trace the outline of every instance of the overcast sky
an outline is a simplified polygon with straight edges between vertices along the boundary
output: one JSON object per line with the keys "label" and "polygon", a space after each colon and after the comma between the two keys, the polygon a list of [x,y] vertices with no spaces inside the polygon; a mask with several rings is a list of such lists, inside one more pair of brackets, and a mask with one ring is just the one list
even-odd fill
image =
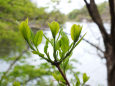
{"label": "overcast sky", "polygon": [[[54,6],[61,11],[61,12],[66,14],[70,12],[75,9],[78,9],[84,6],[85,2],[84,4],[84,0],[71,0],[71,3],[68,3],[68,0],[60,0],[62,1],[58,4],[50,2],[52,1],[50,0],[31,0],[39,7],[49,7],[48,10],[49,11],[53,10],[54,8]],[[95,0],[97,4],[98,3],[101,3],[105,1],[108,1],[106,0]],[[89,1],[90,0],[88,0],[88,1]]]}

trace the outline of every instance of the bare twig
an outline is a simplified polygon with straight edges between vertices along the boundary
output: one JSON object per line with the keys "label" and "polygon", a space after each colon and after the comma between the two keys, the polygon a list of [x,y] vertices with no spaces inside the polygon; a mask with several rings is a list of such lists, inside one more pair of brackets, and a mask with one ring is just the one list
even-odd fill
{"label": "bare twig", "polygon": [[104,42],[105,48],[107,49],[108,48],[108,44],[110,41],[108,33],[107,33],[102,21],[101,17],[98,10],[96,5],[95,0],[90,0],[90,3],[87,2],[87,0],[84,0],[85,3],[88,10],[89,14],[94,22],[97,24],[102,35]]}
{"label": "bare twig", "polygon": [[83,39],[83,40],[92,46],[95,47],[95,48],[103,53],[105,52],[99,47],[89,41],[85,39]]}

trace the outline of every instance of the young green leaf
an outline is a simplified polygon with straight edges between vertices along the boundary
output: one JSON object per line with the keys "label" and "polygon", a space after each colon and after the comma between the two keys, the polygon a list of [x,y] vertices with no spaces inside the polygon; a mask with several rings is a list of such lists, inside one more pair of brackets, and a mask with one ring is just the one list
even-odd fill
{"label": "young green leaf", "polygon": [[20,83],[16,81],[13,83],[13,86],[20,86]]}
{"label": "young green leaf", "polygon": [[59,82],[65,83],[65,81],[61,74],[54,73],[52,74],[55,79]]}
{"label": "young green leaf", "polygon": [[21,22],[20,26],[19,24],[19,29],[22,35],[29,45],[32,50],[34,50],[33,46],[32,46],[31,42],[33,38],[33,33],[29,27],[28,24],[28,19],[24,20],[26,21]]}
{"label": "young green leaf", "polygon": [[64,74],[69,64],[69,58],[71,57],[66,58],[63,62],[63,64],[62,67],[63,65]]}
{"label": "young green leaf", "polygon": [[59,34],[56,41],[58,41],[62,32],[63,32],[63,28],[61,28],[59,32]]}
{"label": "young green leaf", "polygon": [[61,39],[61,49],[64,53],[68,51],[69,47],[69,41],[68,37],[64,36],[62,36]]}
{"label": "young green leaf", "polygon": [[76,86],[80,86],[80,80],[78,76],[77,75],[76,73],[75,76],[75,77],[77,81],[76,84]]}
{"label": "young green leaf", "polygon": [[83,73],[83,86],[89,79],[89,78],[86,73]]}
{"label": "young green leaf", "polygon": [[47,39],[44,47],[44,53],[47,54],[48,44],[48,42]]}
{"label": "young green leaf", "polygon": [[86,32],[81,38],[75,45],[75,47],[81,42],[86,34]]}
{"label": "young green leaf", "polygon": [[19,29],[25,40],[28,42],[31,36],[31,30],[28,25],[28,19],[24,20],[26,21],[21,22],[20,26],[19,24]]}
{"label": "young green leaf", "polygon": [[56,50],[59,50],[61,46],[61,40],[58,40],[56,43]]}
{"label": "young green leaf", "polygon": [[33,40],[33,42],[36,47],[42,42],[43,32],[42,30],[41,30],[37,32]]}
{"label": "young green leaf", "polygon": [[71,31],[71,37],[74,42],[76,42],[78,39],[80,35],[82,29],[83,28],[79,25],[74,24],[73,26],[72,24]]}
{"label": "young green leaf", "polygon": [[59,55],[61,59],[63,56],[63,54],[60,48],[59,51]]}
{"label": "young green leaf", "polygon": [[58,23],[54,21],[52,22],[49,24],[48,24],[52,33],[53,38],[55,38],[58,32],[60,27]]}
{"label": "young green leaf", "polygon": [[59,81],[59,78],[56,73],[54,73],[52,74],[54,78],[58,81]]}

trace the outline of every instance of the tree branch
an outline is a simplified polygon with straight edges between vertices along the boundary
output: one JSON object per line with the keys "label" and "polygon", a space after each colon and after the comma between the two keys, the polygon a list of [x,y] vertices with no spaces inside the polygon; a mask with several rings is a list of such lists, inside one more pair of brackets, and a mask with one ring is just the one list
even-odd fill
{"label": "tree branch", "polygon": [[94,47],[101,52],[104,53],[104,51],[99,47],[89,41],[85,39],[82,39],[89,44]]}
{"label": "tree branch", "polygon": [[94,0],[90,0],[90,3],[87,2],[87,0],[84,0],[85,3],[88,10],[89,14],[94,22],[98,25],[100,31],[104,40],[104,43],[106,46],[109,41],[110,43],[109,39],[109,36],[107,32],[106,31],[101,18],[98,10],[96,4]]}
{"label": "tree branch", "polygon": [[69,81],[68,81],[66,76],[61,69],[59,65],[56,65],[56,66],[63,77],[66,82],[67,86],[70,86]]}
{"label": "tree branch", "polygon": [[115,42],[115,0],[109,0],[109,5],[111,18],[111,33],[112,43],[114,47],[114,51],[115,49],[115,44],[114,46]]}
{"label": "tree branch", "polygon": [[114,23],[115,19],[114,21],[115,18],[115,8],[114,4],[115,6],[115,1],[113,0],[109,0],[109,5],[111,18],[111,25],[112,23],[111,27],[111,31],[112,35],[115,29],[113,28],[114,26],[115,21]]}

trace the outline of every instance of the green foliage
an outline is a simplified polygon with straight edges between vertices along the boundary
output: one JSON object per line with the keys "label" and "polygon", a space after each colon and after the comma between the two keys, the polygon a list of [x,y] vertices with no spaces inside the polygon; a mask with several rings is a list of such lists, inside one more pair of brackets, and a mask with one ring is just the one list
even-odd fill
{"label": "green foliage", "polygon": [[89,79],[89,78],[85,72],[83,75],[83,86]]}
{"label": "green foliage", "polygon": [[79,77],[75,74],[75,77],[77,81],[75,86],[80,86],[80,81]]}
{"label": "green foliage", "polygon": [[83,80],[83,82],[82,84],[77,74],[74,75],[77,81],[75,85],[76,86],[84,86],[85,84],[89,79],[89,78],[86,73],[83,73],[83,78],[82,76]]}
{"label": "green foliage", "polygon": [[28,18],[26,21],[21,23],[19,27],[20,30],[25,40],[27,40],[28,43],[30,36],[31,38],[31,31],[28,25]]}
{"label": "green foliage", "polygon": [[46,43],[44,47],[44,53],[47,54],[48,46],[48,41],[46,39]]}
{"label": "green foliage", "polygon": [[59,30],[59,28],[60,28],[58,23],[54,21],[50,24],[48,24],[52,33],[52,34],[53,37],[54,39],[57,34]]}
{"label": "green foliage", "polygon": [[[48,22],[51,22],[55,20],[56,21],[60,24],[64,24],[66,20],[66,16],[63,14],[58,10],[53,10],[55,11],[51,11],[49,14]],[[46,24],[47,24],[47,23],[46,22]]]}
{"label": "green foliage", "polygon": [[20,86],[20,83],[15,81],[13,84],[13,86]]}
{"label": "green foliage", "polygon": [[98,5],[98,9],[101,15],[104,15],[105,11],[107,12],[109,8],[108,5],[109,5],[107,1],[104,2]]}
{"label": "green foliage", "polygon": [[[72,11],[68,14],[68,18],[69,20],[80,21],[80,22],[84,19],[89,20],[87,21],[92,21],[90,17],[87,9],[85,5],[84,7],[80,9],[76,9]],[[104,2],[100,4],[97,4],[97,7],[102,18],[105,22],[109,21],[110,17],[108,16],[110,16],[109,11],[109,6],[107,1]]]}
{"label": "green foliage", "polygon": [[84,7],[80,9],[76,9],[72,11],[68,14],[68,19],[70,20],[81,21],[83,19],[89,19],[90,18],[88,12],[86,8],[86,6],[84,6]]}
{"label": "green foliage", "polygon": [[71,28],[71,37],[74,42],[76,42],[78,39],[80,35],[82,29],[83,28],[79,25],[74,24]]}
{"label": "green foliage", "polygon": [[69,41],[68,37],[64,36],[62,36],[60,40],[60,43],[61,49],[63,52],[67,52],[69,48]]}
{"label": "green foliage", "polygon": [[36,47],[42,42],[43,32],[42,30],[41,30],[37,32],[33,40],[33,42]]}
{"label": "green foliage", "polygon": [[57,80],[59,82],[65,83],[65,81],[62,76],[61,74],[54,73],[52,74],[56,81]]}
{"label": "green foliage", "polygon": [[[76,25],[74,24],[71,28],[71,38],[73,39],[73,43],[71,43],[70,45],[69,40],[67,36],[63,31],[61,28],[60,31],[59,31],[59,27],[60,28],[58,23],[53,21],[51,24],[49,24],[50,29],[52,33],[53,39],[49,39],[44,35],[43,35],[46,39],[46,43],[44,47],[44,53],[40,53],[38,48],[36,47],[41,43],[42,37],[43,32],[42,31],[38,31],[35,36],[34,36],[32,40],[34,40],[28,45],[31,45],[30,48],[31,48],[32,45],[32,48],[33,51],[33,46],[34,47],[37,49],[34,49],[33,53],[39,55],[40,57],[53,65],[58,68],[59,72],[55,72],[52,74],[56,80],[57,80],[59,84],[63,86],[63,85],[67,83],[66,76],[65,78],[66,71],[70,68],[68,64],[69,64],[69,58],[71,57],[73,49],[79,44],[85,35],[84,33],[83,37],[79,40],[78,41],[82,28],[80,25]],[[53,61],[49,55],[48,50],[48,44],[49,42],[52,46],[54,51],[53,52],[53,56],[54,60]],[[83,84],[85,84],[88,79],[88,78],[85,73],[83,76],[83,80],[84,80]],[[27,35],[29,34],[23,29],[27,29],[25,28],[21,28],[20,31],[22,34],[25,33],[26,33]],[[77,82],[76,84],[79,85],[80,82],[76,76]],[[30,37],[31,38],[24,39],[27,41],[33,37],[28,36]],[[27,24],[25,23],[26,25],[24,25],[28,28],[30,27],[28,26],[26,26]],[[56,36],[58,32],[59,32],[59,33],[57,37]],[[28,20],[24,21],[24,22],[28,22],[26,21]],[[58,57],[58,53],[59,51],[59,55]],[[30,29],[28,29],[29,30],[30,32]],[[23,36],[25,37],[24,34]],[[25,31],[25,32],[23,32],[23,31]],[[29,43],[28,41],[27,43]],[[33,45],[31,44],[33,44],[35,45]]]}
{"label": "green foliage", "polygon": [[[5,76],[4,80],[0,86],[9,86],[9,83],[12,83],[12,86],[22,86],[20,85],[25,86],[27,86],[28,82],[30,82],[34,80],[38,81],[36,82],[41,82],[41,83],[36,83],[35,86],[40,85],[41,86],[45,86],[43,85],[48,86],[46,85],[50,86],[49,85],[51,81],[49,83],[47,82],[42,82],[44,81],[45,81],[44,78],[45,77],[47,76],[48,78],[49,79],[50,79],[50,75],[52,74],[50,70],[51,69],[49,65],[50,64],[44,63],[41,64],[37,66],[25,64],[21,65],[23,64],[19,65],[16,65],[13,70],[11,70],[7,76]],[[43,83],[45,84],[40,84]],[[48,81],[50,80],[48,80],[46,80]],[[51,86],[53,86],[52,84]]]}
{"label": "green foliage", "polygon": [[[3,58],[4,56],[7,57],[10,55],[11,56],[12,51],[13,53],[13,54],[21,52],[24,48],[25,50],[25,42],[24,42],[22,37],[21,37],[19,32],[18,31],[18,26],[19,22],[26,19],[27,18],[31,19],[30,20],[30,23],[34,25],[31,25],[36,27],[34,28],[44,28],[48,27],[47,22],[51,22],[52,20],[53,19],[57,21],[61,24],[63,24],[65,21],[65,15],[60,13],[59,11],[53,11],[49,13],[48,13],[44,10],[47,8],[39,8],[34,4],[30,1],[32,0],[0,0],[0,46],[1,44],[0,49],[0,57]],[[28,34],[30,34],[30,32],[28,29]],[[24,28],[22,23],[22,26],[20,26]],[[26,39],[27,38],[25,34]]]}
{"label": "green foliage", "polygon": [[25,42],[24,42],[22,37],[19,32],[15,32],[14,30],[10,29],[3,29],[1,26],[0,33],[0,57],[2,60],[4,56],[9,56],[9,55],[13,56],[9,53],[13,52],[16,53],[17,52],[21,52],[24,48],[25,50]]}
{"label": "green foliage", "polygon": [[[40,66],[36,68],[35,66],[26,64],[22,66],[19,65],[20,66],[16,65],[18,66],[15,66],[14,70],[10,73],[10,76],[13,75],[15,79],[16,76],[17,78],[21,76],[20,75],[21,73],[22,77],[21,75],[22,78],[26,78],[26,76],[27,76],[32,79],[35,77],[40,77],[42,75],[49,75],[51,72],[47,70],[46,72],[46,69],[44,69],[43,70],[42,65],[38,65]],[[48,64],[42,64],[47,66],[47,69],[50,68],[46,65]],[[20,72],[19,70],[20,68]]]}
{"label": "green foliage", "polygon": [[0,6],[2,13],[0,16],[1,17],[5,19],[8,17],[10,21],[11,20],[20,20],[24,19],[28,17],[30,19],[32,19],[38,16],[42,16],[42,14],[45,14],[44,8],[41,9],[40,7],[40,9],[35,6],[30,0],[4,0],[6,1],[2,0],[0,2]]}

